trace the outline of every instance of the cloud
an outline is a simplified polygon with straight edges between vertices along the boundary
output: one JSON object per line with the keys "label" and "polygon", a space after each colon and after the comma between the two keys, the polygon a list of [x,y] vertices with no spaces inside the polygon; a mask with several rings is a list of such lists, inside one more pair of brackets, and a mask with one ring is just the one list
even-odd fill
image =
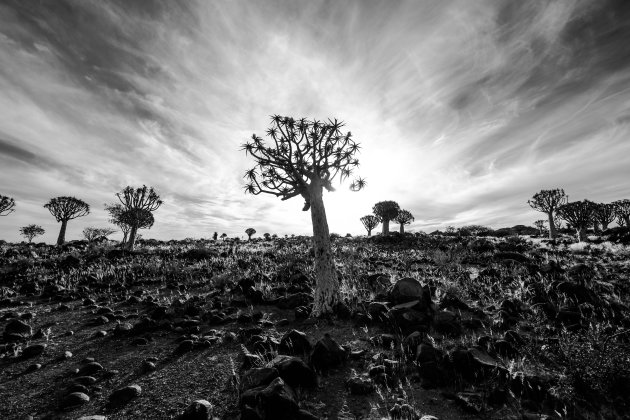
{"label": "cloud", "polygon": [[630,196],[627,165],[630,104],[630,52],[624,43],[630,36],[630,6],[623,0],[588,1],[582,0],[523,2],[519,0],[470,2],[369,1],[161,2],[46,0],[31,2],[9,0],[0,4],[0,163],[3,168],[0,193],[16,198],[18,211],[0,220],[2,237],[17,241],[19,225],[49,223],[46,241],[53,242],[57,228],[42,206],[51,196],[74,195],[92,204],[92,215],[73,221],[68,237],[77,238],[83,226],[107,224],[107,215],[101,207],[126,185],[154,185],[166,202],[156,213],[156,224],[145,236],[162,238],[209,237],[214,231],[243,236],[247,226],[272,233],[310,233],[310,217],[299,198],[283,202],[271,197],[244,195],[241,175],[253,164],[238,148],[252,133],[263,134],[271,114],[342,119],[362,146],[360,174],[368,179],[368,189],[355,195],[342,188],[325,196],[331,231],[362,233],[359,220],[379,200],[394,199],[417,217],[411,229],[431,229],[451,224],[476,223],[494,225],[529,224],[538,217],[525,203],[540,188],[562,187],[572,196],[607,201]]}

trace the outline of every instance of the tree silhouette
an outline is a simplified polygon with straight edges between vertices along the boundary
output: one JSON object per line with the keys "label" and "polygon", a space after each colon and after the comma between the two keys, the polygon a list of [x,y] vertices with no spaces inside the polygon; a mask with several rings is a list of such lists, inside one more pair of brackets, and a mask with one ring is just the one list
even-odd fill
{"label": "tree silhouette", "polygon": [[409,211],[405,210],[400,210],[394,219],[394,221],[395,221],[400,224],[400,234],[404,234],[404,226],[408,224],[409,224],[415,220],[413,216]]}
{"label": "tree silhouette", "polygon": [[222,233],[221,236],[220,236],[223,241],[225,241],[225,238],[227,238],[227,234],[226,233]]}
{"label": "tree silhouette", "polygon": [[594,216],[595,228],[598,229],[601,225],[601,230],[604,231],[608,229],[608,225],[614,221],[616,216],[615,211],[615,205],[611,203],[595,203],[595,209]]}
{"label": "tree silhouette", "polygon": [[[134,223],[137,223],[137,230],[144,229],[150,229],[153,225],[155,220],[152,213],[147,210],[128,210],[122,205],[118,203],[104,206],[110,215],[109,222],[119,227],[123,234],[122,246],[127,243],[128,235],[131,230]],[[136,235],[136,240],[138,239],[138,235]]]}
{"label": "tree silhouette", "polygon": [[68,221],[80,217],[82,217],[90,213],[90,208],[88,204],[81,200],[74,197],[62,196],[60,197],[52,198],[48,203],[44,205],[55,218],[57,222],[61,222],[62,223],[59,235],[57,241],[57,245],[62,245],[65,241],[65,235]]}
{"label": "tree silhouette", "polygon": [[588,200],[584,200],[582,201],[570,202],[558,207],[557,211],[559,216],[568,223],[576,230],[577,238],[579,242],[585,241],[586,237],[586,231],[593,222],[594,219],[595,207],[594,203]]}
{"label": "tree silhouette", "polygon": [[26,238],[27,238],[29,243],[31,243],[34,237],[42,235],[46,232],[45,231],[41,226],[33,224],[26,226],[20,228],[20,234]]}
{"label": "tree silhouette", "polygon": [[[243,144],[243,150],[254,158],[256,165],[245,173],[246,182],[245,191],[255,195],[263,193],[273,195],[284,200],[299,196],[305,200],[303,211],[310,210],[312,223],[316,282],[313,315],[318,316],[331,312],[339,299],[339,282],[332,254],[329,231],[323,199],[323,190],[334,191],[332,183],[338,176],[341,181],[350,177],[360,162],[354,157],[360,148],[359,144],[353,141],[351,133],[342,134],[341,129],[343,123],[336,120],[319,121],[276,116],[272,117],[271,127],[266,132],[269,142],[253,134],[252,141]],[[350,185],[351,190],[357,191],[365,187],[365,181],[358,177]]]}
{"label": "tree silhouette", "polygon": [[532,199],[528,200],[528,204],[535,210],[546,213],[548,216],[549,230],[549,239],[555,239],[557,235],[556,227],[554,223],[554,215],[558,207],[566,203],[568,198],[565,194],[563,189],[555,189],[551,190],[542,190],[534,195]]}
{"label": "tree silhouette", "polygon": [[630,199],[624,199],[613,202],[613,204],[615,207],[615,213],[620,225],[624,225],[630,231]]}
{"label": "tree silhouette", "polygon": [[248,241],[251,241],[251,236],[255,234],[256,232],[256,230],[252,228],[247,228],[245,231],[248,237]]}
{"label": "tree silhouette", "polygon": [[1,195],[0,196],[0,216],[6,216],[14,211],[15,207],[15,203],[14,199],[7,196]]}
{"label": "tree silhouette", "polygon": [[362,217],[361,216],[360,220],[366,229],[368,234],[368,237],[372,236],[371,235],[372,230],[380,223],[380,219],[376,216],[372,215],[367,215]]}
{"label": "tree silhouette", "polygon": [[383,235],[387,235],[389,232],[389,221],[394,219],[397,215],[400,210],[399,204],[394,201],[382,201],[377,203],[373,207],[373,213],[379,218],[383,225],[382,230]]}
{"label": "tree silhouette", "polygon": [[137,231],[140,227],[143,220],[146,220],[146,212],[152,213],[160,207],[163,203],[159,195],[154,191],[153,187],[148,188],[145,184],[141,187],[135,188],[128,186],[119,193],[115,193],[120,202],[125,207],[125,213],[131,227],[129,233],[129,239],[127,245],[128,249],[133,250]]}
{"label": "tree silhouette", "polygon": [[538,220],[534,222],[534,226],[539,230],[539,234],[542,235],[544,232],[546,220]]}

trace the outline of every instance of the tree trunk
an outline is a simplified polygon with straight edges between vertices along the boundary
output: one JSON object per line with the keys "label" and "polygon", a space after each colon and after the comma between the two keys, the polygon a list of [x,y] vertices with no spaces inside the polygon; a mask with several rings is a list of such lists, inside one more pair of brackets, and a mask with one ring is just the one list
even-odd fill
{"label": "tree trunk", "polygon": [[553,212],[549,212],[548,214],[549,222],[549,239],[554,239],[557,237],[556,228],[554,223]]}
{"label": "tree trunk", "polygon": [[57,244],[58,246],[63,245],[65,241],[65,237],[67,225],[68,220],[62,220],[61,225],[60,232],[57,240]]}
{"label": "tree trunk", "polygon": [[313,243],[315,260],[314,264],[316,279],[314,302],[312,314],[315,318],[332,312],[335,305],[339,300],[339,281],[336,271],[332,253],[329,231],[322,194],[322,185],[317,181],[313,181],[310,187],[310,204],[313,232]]}
{"label": "tree trunk", "polygon": [[630,230],[630,216],[626,215],[627,216],[623,216],[623,219],[625,223],[625,227],[629,230]]}
{"label": "tree trunk", "polygon": [[370,237],[371,235],[371,233],[372,229],[368,229],[368,235],[366,236]]}
{"label": "tree trunk", "polygon": [[133,250],[135,243],[135,239],[137,231],[137,227],[136,226],[132,226],[129,234],[129,238],[128,240],[127,247],[129,250]]}
{"label": "tree trunk", "polygon": [[385,219],[382,222],[382,234],[385,235],[389,234],[389,220]]}
{"label": "tree trunk", "polygon": [[401,223],[400,226],[400,233],[401,235],[404,234],[404,224]]}
{"label": "tree trunk", "polygon": [[604,231],[608,229],[608,223],[604,222],[601,223],[602,231]]}
{"label": "tree trunk", "polygon": [[128,231],[123,231],[123,236],[122,245],[125,245],[127,241]]}
{"label": "tree trunk", "polygon": [[578,242],[584,242],[586,239],[586,230],[583,228],[576,228]]}

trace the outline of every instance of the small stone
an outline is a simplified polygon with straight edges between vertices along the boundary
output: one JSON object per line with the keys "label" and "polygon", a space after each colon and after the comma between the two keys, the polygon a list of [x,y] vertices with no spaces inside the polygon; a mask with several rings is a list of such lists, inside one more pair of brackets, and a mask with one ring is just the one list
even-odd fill
{"label": "small stone", "polygon": [[26,358],[34,357],[39,355],[42,354],[47,347],[47,344],[34,344],[24,348],[22,355]]}
{"label": "small stone", "polygon": [[346,385],[352,395],[367,395],[373,392],[375,388],[373,383],[371,379],[367,378],[356,377],[349,379],[346,383]]}
{"label": "small stone", "polygon": [[213,412],[213,407],[211,403],[206,400],[197,400],[190,404],[186,409],[180,419],[181,420],[212,420]]}
{"label": "small stone", "polygon": [[67,395],[62,401],[62,406],[65,408],[73,407],[83,405],[89,402],[90,400],[89,396],[84,393],[78,392],[74,392]]}
{"label": "small stone", "polygon": [[140,395],[142,391],[141,387],[138,385],[131,385],[116,390],[110,395],[109,400],[109,404],[112,406],[118,406],[123,405]]}
{"label": "small stone", "polygon": [[89,376],[94,374],[103,370],[103,366],[100,364],[96,362],[91,362],[86,364],[79,369],[78,376]]}

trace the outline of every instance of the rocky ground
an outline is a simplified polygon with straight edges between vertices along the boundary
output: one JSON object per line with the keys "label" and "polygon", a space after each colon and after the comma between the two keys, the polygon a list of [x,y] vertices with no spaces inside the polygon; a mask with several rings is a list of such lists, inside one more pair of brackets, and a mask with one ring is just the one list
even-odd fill
{"label": "rocky ground", "polygon": [[0,418],[5,419],[346,419],[571,419],[630,418],[630,249],[600,238],[590,244],[550,243],[539,240],[410,235],[387,238],[338,238],[334,243],[344,301],[329,319],[310,319],[312,262],[308,238],[295,238],[237,244],[211,241],[146,242],[131,254],[107,244],[92,245],[76,242],[60,248],[4,244],[0,253],[0,396]]}

